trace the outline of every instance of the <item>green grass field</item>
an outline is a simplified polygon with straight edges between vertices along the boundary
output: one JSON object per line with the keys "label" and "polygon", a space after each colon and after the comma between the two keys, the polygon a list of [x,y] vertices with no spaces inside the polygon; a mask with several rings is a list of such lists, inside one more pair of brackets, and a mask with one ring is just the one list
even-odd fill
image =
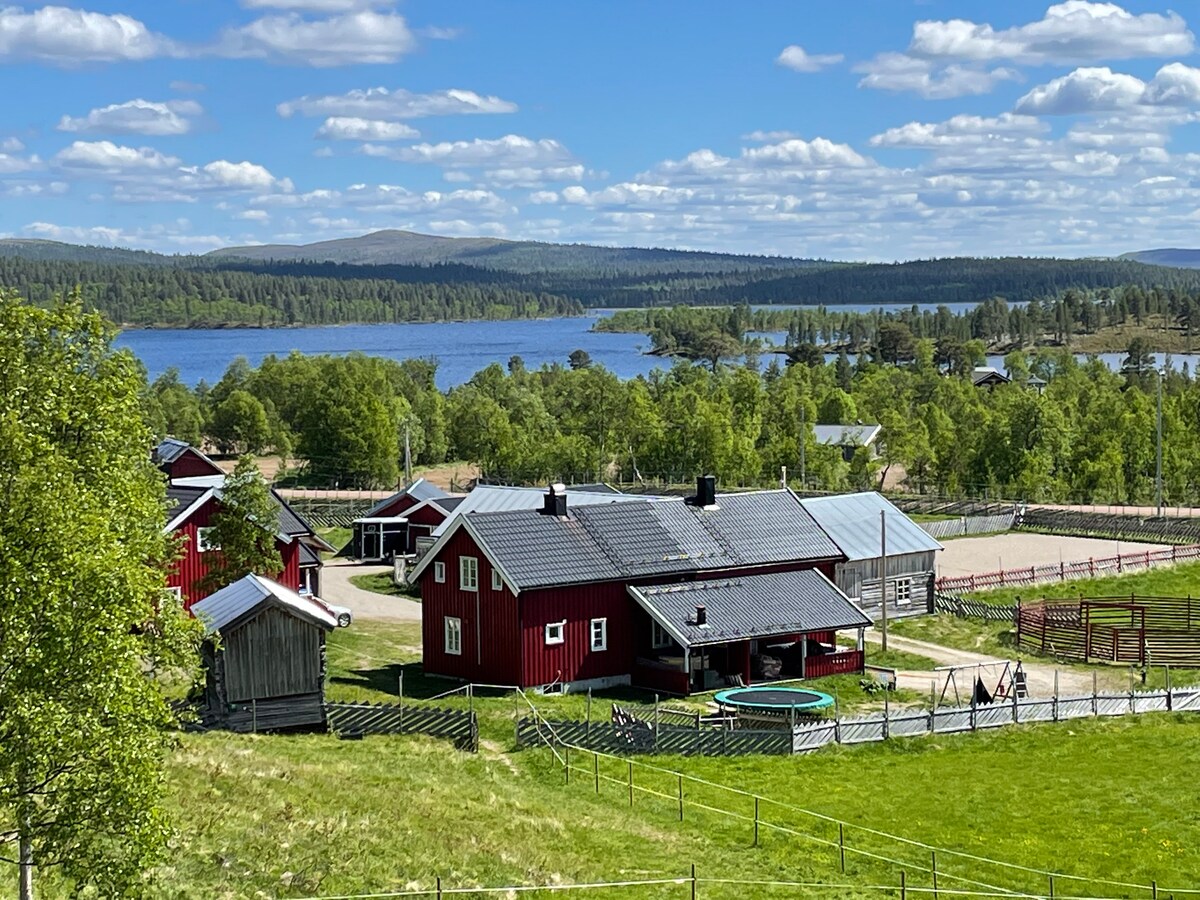
{"label": "green grass field", "polygon": [[415,587],[402,587],[395,585],[390,572],[379,572],[368,574],[350,576],[349,581],[358,588],[389,596],[403,597],[420,601],[419,589]]}
{"label": "green grass field", "polygon": [[1002,605],[1014,604],[1018,598],[1023,600],[1052,599],[1076,599],[1080,597],[1127,596],[1132,593],[1147,596],[1185,597],[1191,595],[1200,598],[1200,562],[1192,562],[1165,568],[1147,570],[1101,578],[1079,580],[1041,585],[983,591],[967,595],[971,599]]}

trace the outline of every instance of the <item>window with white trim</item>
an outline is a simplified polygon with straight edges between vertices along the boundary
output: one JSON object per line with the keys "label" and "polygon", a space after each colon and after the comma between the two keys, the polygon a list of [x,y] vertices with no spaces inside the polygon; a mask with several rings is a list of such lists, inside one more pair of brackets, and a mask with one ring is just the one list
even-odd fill
{"label": "window with white trim", "polygon": [[165,593],[169,602],[181,605],[183,600],[182,592],[182,588],[177,586],[170,586],[165,588]]}
{"label": "window with white trim", "polygon": [[894,594],[895,602],[897,606],[911,605],[911,579],[897,579],[894,584]]}
{"label": "window with white trim", "polygon": [[461,655],[462,651],[462,625],[461,618],[457,617],[446,616],[444,619],[445,652],[450,655]]}
{"label": "window with white trim", "polygon": [[593,618],[590,623],[590,645],[592,651],[603,651],[607,649],[607,618]]}
{"label": "window with white trim", "polygon": [[556,645],[565,643],[565,620],[560,622],[548,623],[545,626],[545,645]]}
{"label": "window with white trim", "polygon": [[463,556],[459,558],[460,568],[460,589],[466,591],[478,591],[478,559],[474,557]]}
{"label": "window with white trim", "polygon": [[196,533],[196,551],[201,553],[220,550],[220,546],[212,542],[211,537],[212,527],[198,527]]}
{"label": "window with white trim", "polygon": [[438,561],[433,564],[434,581],[438,583],[445,583],[446,579],[446,567],[445,563],[441,561]]}
{"label": "window with white trim", "polygon": [[652,621],[652,649],[665,649],[671,647],[674,642],[668,632],[656,621]]}
{"label": "window with white trim", "polygon": [[492,568],[491,575],[491,587],[493,591],[502,591],[504,587],[503,580],[498,570]]}

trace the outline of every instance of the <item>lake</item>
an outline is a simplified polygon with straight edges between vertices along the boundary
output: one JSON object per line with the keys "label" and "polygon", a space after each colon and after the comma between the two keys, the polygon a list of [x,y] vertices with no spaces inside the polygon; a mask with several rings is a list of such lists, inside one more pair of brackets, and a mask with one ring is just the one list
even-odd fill
{"label": "lake", "polygon": [[[235,358],[244,356],[255,366],[267,355],[285,356],[293,350],[306,354],[342,354],[354,351],[396,359],[431,356],[438,358],[437,384],[444,389],[466,382],[474,373],[494,362],[505,365],[514,354],[523,358],[528,368],[555,362],[566,364],[570,353],[579,348],[623,379],[671,366],[671,360],[643,355],[650,342],[644,334],[597,333],[590,330],[595,320],[609,311],[595,310],[584,316],[533,320],[325,326],[282,329],[176,329],[124,331],[118,336],[117,345],[130,348],[145,364],[152,380],[174,365],[185,383],[216,382]],[[1176,369],[1185,361],[1194,373],[1198,359],[1196,355],[1174,354],[1171,361]],[[1119,368],[1124,353],[1100,354],[1110,368]],[[988,364],[1000,366],[1002,357],[989,357]],[[851,310],[860,311],[879,307],[849,306]],[[969,309],[971,304],[951,304]]]}

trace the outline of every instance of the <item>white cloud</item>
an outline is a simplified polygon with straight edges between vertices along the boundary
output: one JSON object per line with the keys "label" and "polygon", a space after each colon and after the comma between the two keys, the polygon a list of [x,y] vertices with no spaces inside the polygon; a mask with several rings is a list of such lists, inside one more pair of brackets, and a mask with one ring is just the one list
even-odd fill
{"label": "white cloud", "polygon": [[0,139],[0,152],[11,153],[15,153],[24,150],[25,146],[21,140],[15,137],[8,137]]}
{"label": "white cloud", "polygon": [[541,186],[549,182],[579,181],[590,174],[581,163],[572,165],[539,167],[531,166],[491,169],[484,171],[483,179],[492,184],[502,187],[510,188],[515,187],[528,188]]}
{"label": "white cloud", "polygon": [[316,134],[317,138],[336,140],[381,141],[395,141],[419,137],[419,131],[401,123],[355,117],[336,116],[327,118]]}
{"label": "white cloud", "polygon": [[59,165],[68,168],[113,171],[146,170],[162,170],[177,167],[180,160],[148,147],[134,148],[105,141],[90,142],[76,141],[56,154],[54,158]]}
{"label": "white cloud", "polygon": [[303,12],[332,13],[350,12],[368,8],[393,5],[389,0],[241,0],[241,5],[246,8],[254,9],[273,8]]}
{"label": "white cloud", "polygon": [[402,186],[382,184],[378,185],[356,184],[343,190],[321,189],[299,194],[272,193],[254,197],[252,201],[255,207],[310,209],[334,209],[350,207],[369,212],[410,214],[452,211],[457,214],[512,214],[514,210],[510,203],[492,191],[478,189],[414,192]]}
{"label": "white cloud", "polygon": [[270,218],[268,211],[258,209],[246,209],[235,214],[234,218],[242,220],[267,223]]}
{"label": "white cloud", "polygon": [[949,146],[960,144],[1012,139],[1038,134],[1046,131],[1047,127],[1035,117],[1005,113],[997,117],[984,117],[969,115],[958,115],[940,123],[925,123],[911,122],[903,126],[895,127],[874,136],[870,140],[871,146],[901,148],[929,148]]}
{"label": "white cloud", "polygon": [[1130,75],[1114,72],[1106,67],[1079,68],[1068,74],[1036,87],[1019,99],[1015,107],[1018,112],[1036,115],[1066,115],[1089,111],[1116,110],[1130,107],[1139,103],[1146,87],[1142,80]]}
{"label": "white cloud", "polygon": [[760,143],[765,142],[775,142],[800,137],[797,133],[786,130],[775,130],[771,131],[761,130],[760,129],[741,135],[742,140],[747,141]]}
{"label": "white cloud", "polygon": [[743,150],[741,159],[753,165],[772,165],[816,167],[866,166],[868,161],[847,145],[835,143],[824,138],[817,138],[811,141],[799,139],[790,139],[781,142]]}
{"label": "white cloud", "polygon": [[451,115],[502,113],[511,113],[517,110],[516,104],[494,96],[485,96],[469,90],[453,89],[424,93],[415,93],[402,89],[391,90],[381,87],[362,90],[352,90],[343,94],[333,95],[305,96],[279,104],[276,111],[285,119],[296,114],[307,116],[354,116],[371,119],[392,120]]}
{"label": "white cloud", "polygon": [[175,100],[164,102],[153,102],[140,99],[119,103],[91,110],[86,116],[80,117],[63,116],[57,127],[61,131],[81,133],[136,134],[156,136],[182,135],[192,130],[195,118],[203,113],[202,107],[193,100]]}
{"label": "white cloud", "polygon": [[815,73],[827,67],[841,63],[844,59],[844,54],[809,54],[800,45],[788,45],[779,55],[776,59],[776,63],[797,72],[808,73]]}
{"label": "white cloud", "polygon": [[508,166],[533,166],[544,167],[573,163],[572,156],[562,144],[552,139],[533,139],[513,134],[496,139],[476,139],[469,141],[442,142],[436,144],[424,143],[396,149],[385,148],[384,153],[372,153],[372,149],[363,148],[369,155],[388,155],[405,162],[430,163],[448,167]]}
{"label": "white cloud", "polygon": [[1024,64],[1083,63],[1117,59],[1182,55],[1190,53],[1194,46],[1194,39],[1184,20],[1175,13],[1133,15],[1115,3],[1067,0],[1049,7],[1041,20],[1012,28],[996,30],[990,25],[959,19],[944,21],[921,21],[916,23],[908,50],[910,55],[927,59],[981,62],[1007,60]]}
{"label": "white cloud", "polygon": [[536,205],[551,204],[559,202],[559,194],[554,191],[549,191],[543,190],[532,192],[528,197],[529,202]]}
{"label": "white cloud", "polygon": [[278,187],[286,191],[292,190],[291,182],[286,179],[277,179],[263,166],[245,161],[235,163],[219,159],[204,166],[198,172],[190,170],[202,176],[202,180],[207,180],[211,186],[239,190],[265,190]]}
{"label": "white cloud", "polygon": [[189,223],[184,219],[178,222],[130,231],[110,226],[65,226],[43,221],[36,221],[28,224],[21,229],[24,234],[45,239],[98,245],[153,249],[168,249],[174,251],[203,251],[229,245],[233,241],[227,236],[192,234],[188,232]]}
{"label": "white cloud", "polygon": [[860,87],[898,92],[912,92],[928,99],[942,99],[989,93],[998,83],[1020,79],[1020,74],[1011,68],[999,67],[989,70],[977,67],[954,64],[939,68],[930,61],[899,53],[882,53],[870,61],[855,67],[855,71],[863,73],[864,77],[859,82]]}
{"label": "white cloud", "polygon": [[403,17],[393,12],[379,12],[365,9],[315,20],[305,19],[295,13],[265,16],[240,27],[225,29],[214,51],[216,55],[238,58],[258,58],[275,62],[322,67],[349,65],[394,63],[415,48],[416,40]]}
{"label": "white cloud", "polygon": [[59,6],[46,6],[29,12],[17,7],[0,8],[0,62],[35,61],[70,67],[95,62],[136,61],[179,54],[179,48],[168,38],[150,31],[141,21],[122,14],[110,15]]}
{"label": "white cloud", "polygon": [[1145,89],[1144,102],[1154,105],[1177,106],[1189,106],[1200,105],[1200,70],[1180,63],[1176,62],[1162,66]]}
{"label": "white cloud", "polygon": [[15,155],[9,152],[0,152],[0,175],[14,174],[28,172],[40,167],[40,160],[36,155],[27,158]]}

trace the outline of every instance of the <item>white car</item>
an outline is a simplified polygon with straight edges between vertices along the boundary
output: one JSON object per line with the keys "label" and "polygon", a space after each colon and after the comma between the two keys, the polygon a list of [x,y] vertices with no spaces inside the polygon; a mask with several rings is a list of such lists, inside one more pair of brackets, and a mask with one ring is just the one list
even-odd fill
{"label": "white car", "polygon": [[337,627],[346,627],[350,626],[353,620],[353,613],[350,608],[330,603],[310,593],[302,592],[302,596],[307,596],[319,603],[331,612],[336,618]]}

